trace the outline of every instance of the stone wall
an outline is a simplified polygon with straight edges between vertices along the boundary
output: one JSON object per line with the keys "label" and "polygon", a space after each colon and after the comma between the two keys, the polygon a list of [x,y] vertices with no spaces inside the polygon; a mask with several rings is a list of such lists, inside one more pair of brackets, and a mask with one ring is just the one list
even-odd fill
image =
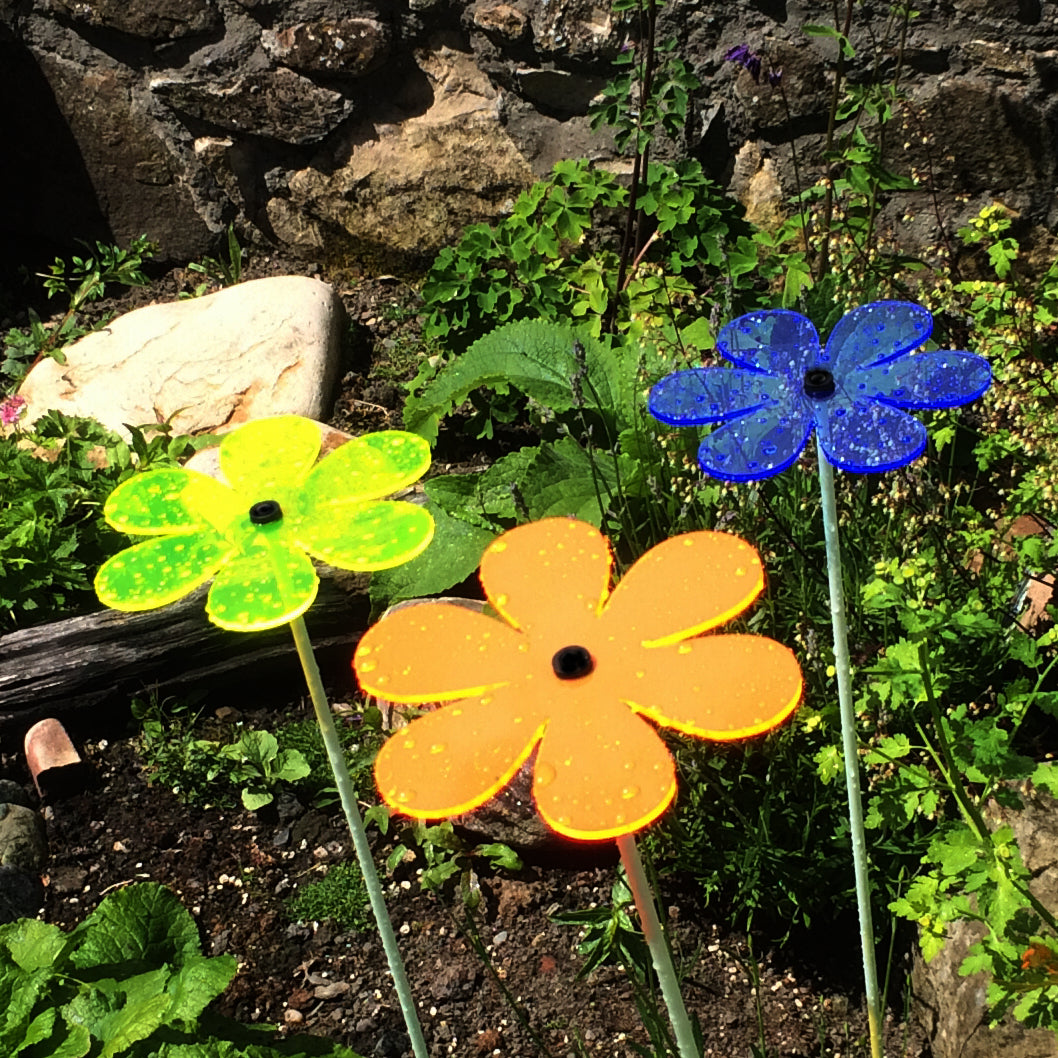
{"label": "stone wall", "polygon": [[[562,157],[587,155],[603,163],[615,160],[609,136],[591,132],[585,111],[635,27],[612,16],[607,0],[0,0],[0,84],[4,195],[0,226],[5,262],[41,266],[80,237],[125,240],[146,231],[174,264],[202,255],[231,220],[242,233],[314,260],[395,270],[415,267],[472,221],[502,216],[520,190]],[[921,246],[937,238],[935,205],[953,227],[993,199],[1008,205],[1037,244],[1046,242],[1055,225],[1058,4],[1038,0],[921,0],[903,45],[899,81],[910,97],[888,135],[892,168],[929,175],[932,191],[903,194],[890,204],[885,219],[902,239]],[[832,0],[671,0],[662,11],[660,37],[677,36],[681,53],[701,80],[683,136],[661,147],[662,153],[694,155],[747,202],[755,220],[774,221],[795,186],[790,140],[799,152],[804,180],[815,179],[825,131],[835,44],[800,28],[832,19]],[[888,2],[855,4],[849,74],[853,84],[895,75],[902,42]],[[743,41],[783,71],[782,93],[721,58]]]}

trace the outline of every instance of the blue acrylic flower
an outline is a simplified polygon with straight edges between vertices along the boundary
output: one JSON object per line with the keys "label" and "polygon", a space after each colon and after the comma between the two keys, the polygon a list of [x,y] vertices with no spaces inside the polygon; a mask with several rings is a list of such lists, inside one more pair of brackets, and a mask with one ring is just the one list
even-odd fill
{"label": "blue acrylic flower", "polygon": [[697,458],[704,472],[733,482],[760,479],[780,472],[796,462],[815,428],[827,459],[838,468],[855,471],[883,471],[906,465],[924,452],[927,437],[924,425],[903,410],[952,407],[974,400],[985,392],[991,381],[989,362],[970,352],[939,350],[909,355],[929,338],[933,320],[927,309],[909,302],[883,301],[861,306],[841,318],[823,349],[813,324],[805,316],[789,311],[761,311],[742,316],[722,328],[716,347],[736,368],[713,366],[676,372],[654,385],[649,398],[650,413],[665,424],[681,426],[721,423],[701,444]]}

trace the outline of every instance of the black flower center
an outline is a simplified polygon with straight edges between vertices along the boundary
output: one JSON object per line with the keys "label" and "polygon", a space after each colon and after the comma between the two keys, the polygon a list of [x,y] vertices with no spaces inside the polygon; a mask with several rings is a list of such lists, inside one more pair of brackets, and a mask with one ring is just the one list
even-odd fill
{"label": "black flower center", "polygon": [[813,368],[806,372],[804,377],[803,390],[806,396],[816,399],[824,399],[833,395],[836,387],[832,373],[824,368]]}
{"label": "black flower center", "polygon": [[594,660],[588,650],[581,646],[573,645],[562,648],[553,655],[552,664],[555,675],[559,678],[565,680],[582,678],[592,672],[595,665]]}
{"label": "black flower center", "polygon": [[257,525],[264,525],[278,521],[284,516],[279,503],[274,500],[262,500],[253,504],[249,511],[249,517],[252,524]]}

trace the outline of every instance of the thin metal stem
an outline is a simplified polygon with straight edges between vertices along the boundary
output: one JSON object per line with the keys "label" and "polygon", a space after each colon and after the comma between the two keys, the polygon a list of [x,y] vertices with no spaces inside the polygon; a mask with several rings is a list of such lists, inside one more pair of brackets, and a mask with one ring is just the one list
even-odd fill
{"label": "thin metal stem", "polygon": [[835,668],[837,677],[844,763],[862,951],[864,978],[872,1058],[882,1058],[881,1008],[875,954],[865,833],[859,775],[858,745],[851,687],[851,671],[845,610],[833,467],[828,460],[817,435],[819,471],[834,645]]}
{"label": "thin metal stem", "polygon": [[617,838],[617,844],[660,986],[663,998],[667,1008],[681,1058],[701,1058],[680,990],[678,980],[671,956],[655,906],[653,892],[645,874],[641,858],[633,835],[629,834]]}
{"label": "thin metal stem", "polygon": [[372,909],[379,931],[415,1058],[427,1058],[428,1053],[409,984],[386,905],[357,801],[355,790],[348,769],[303,618],[299,616],[291,621],[291,627],[319,726]]}

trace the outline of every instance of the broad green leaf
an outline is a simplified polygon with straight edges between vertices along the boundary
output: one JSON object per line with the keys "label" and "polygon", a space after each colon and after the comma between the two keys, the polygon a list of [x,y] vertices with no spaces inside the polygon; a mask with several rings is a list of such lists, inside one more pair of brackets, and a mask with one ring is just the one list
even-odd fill
{"label": "broad green leaf", "polygon": [[222,993],[234,977],[238,968],[237,960],[231,954],[212,957],[196,955],[186,961],[180,971],[172,976],[165,987],[173,1000],[167,1020],[191,1022],[198,1018],[212,1000]]}
{"label": "broad green leaf", "polygon": [[21,919],[0,927],[0,945],[7,949],[13,961],[26,973],[52,966],[62,952],[68,940],[67,934],[58,926],[33,919]]}
{"label": "broad green leaf", "polygon": [[95,910],[71,934],[78,942],[71,955],[71,963],[78,968],[110,967],[135,962],[155,967],[168,965],[178,970],[188,959],[200,954],[200,942],[197,928],[192,917],[171,891],[156,883],[145,883],[109,893]]}
{"label": "broad green leaf", "polygon": [[476,570],[486,547],[497,535],[449,514],[435,503],[429,500],[425,508],[434,518],[435,530],[433,540],[422,554],[401,566],[373,574],[370,589],[373,610],[378,610],[396,601],[438,594],[463,581]]}

